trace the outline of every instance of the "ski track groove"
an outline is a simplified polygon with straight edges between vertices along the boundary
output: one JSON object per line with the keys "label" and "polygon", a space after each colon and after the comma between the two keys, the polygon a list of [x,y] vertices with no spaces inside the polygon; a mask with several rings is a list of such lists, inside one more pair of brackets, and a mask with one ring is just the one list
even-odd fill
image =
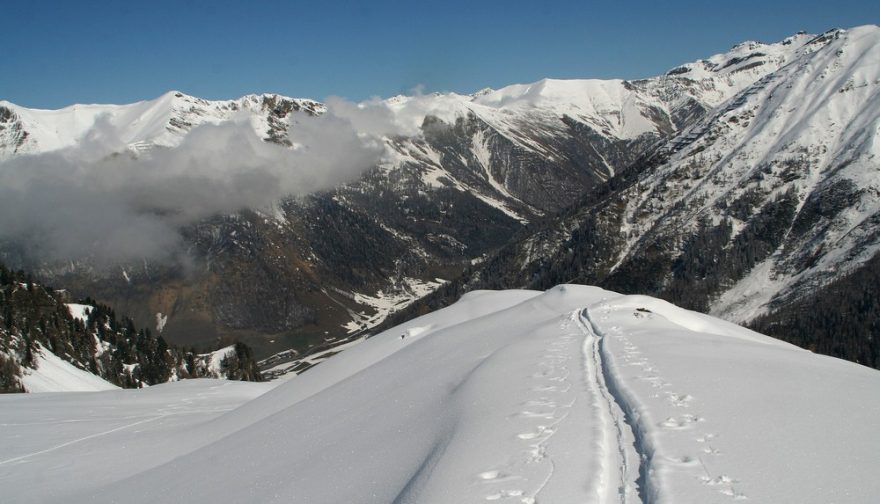
{"label": "ski track groove", "polygon": [[[202,410],[184,411],[173,411],[176,407],[172,407],[160,409],[158,415],[150,416],[145,419],[143,415],[135,416],[122,417],[122,419],[142,418],[140,420],[110,429],[67,441],[63,443],[41,450],[0,461],[0,465],[21,461],[28,458],[48,453],[88,440],[107,435],[139,425],[151,422],[168,417],[184,415],[190,415],[223,413],[230,411],[235,408],[218,408]],[[0,424],[1,425],[45,425],[48,423],[42,422],[34,424]],[[74,422],[82,421],[84,420],[74,420]]]}
{"label": "ski track groove", "polygon": [[[617,480],[614,484],[617,488],[617,503],[626,504],[637,502],[647,504],[656,501],[656,490],[649,487],[649,474],[653,451],[644,442],[644,434],[633,413],[633,408],[620,393],[616,378],[608,368],[607,361],[607,350],[604,344],[604,334],[598,330],[591,317],[588,309],[584,308],[574,315],[586,337],[583,344],[583,356],[590,388],[601,398],[604,405],[604,418],[611,419],[616,444],[614,453],[606,453],[606,461],[614,460],[618,463]],[[633,475],[635,468],[630,465],[632,460],[639,460],[638,473]],[[628,442],[628,437],[634,439],[633,443]]]}
{"label": "ski track groove", "polygon": [[103,436],[132,427],[157,420],[169,416],[168,414],[161,414],[156,416],[152,416],[142,420],[97,433],[68,441],[52,447],[35,452],[0,461],[0,465],[15,462],[39,455],[47,453],[75,444],[92,439]]}
{"label": "ski track groove", "polygon": [[[619,453],[625,455],[626,451],[624,431],[628,429],[634,440],[631,447],[639,461],[638,477],[634,481],[638,491],[638,499],[644,504],[651,504],[659,501],[662,493],[668,493],[663,483],[654,475],[658,458],[654,444],[647,439],[652,427],[644,422],[651,422],[640,410],[639,402],[626,387],[616,370],[615,359],[607,345],[608,334],[600,329],[587,307],[576,314],[580,325],[587,335],[584,345],[585,358],[590,358],[594,367],[595,384],[607,402],[610,414],[615,423]],[[747,496],[735,487],[741,481],[726,474],[717,474],[714,478],[702,457],[722,453],[711,445],[711,441],[717,434],[708,433],[695,441],[701,445],[698,454],[672,457],[666,456],[661,458],[671,463],[686,464],[696,459],[705,473],[697,478],[704,486],[717,488],[718,493],[734,500],[747,500]],[[653,389],[662,389],[671,386],[621,331],[618,326],[610,327],[609,333],[616,333],[615,340],[622,344],[624,353],[622,365],[639,367],[643,372],[635,378],[649,384]],[[691,430],[696,424],[707,421],[704,417],[689,412],[667,418],[655,425],[663,431],[670,432]],[[694,397],[685,393],[664,391],[663,396],[656,394],[652,398],[661,398],[676,408],[689,408]],[[630,469],[626,457],[622,457],[620,470],[621,482],[625,485]],[[620,504],[629,504],[628,496],[621,486]],[[600,307],[607,313],[611,310],[607,304]],[[617,407],[622,414],[622,418],[614,414]]]}

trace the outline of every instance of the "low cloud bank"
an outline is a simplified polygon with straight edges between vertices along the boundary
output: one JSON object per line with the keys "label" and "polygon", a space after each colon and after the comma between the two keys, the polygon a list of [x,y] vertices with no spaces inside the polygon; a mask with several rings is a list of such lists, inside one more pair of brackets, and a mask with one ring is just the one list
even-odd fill
{"label": "low cloud bank", "polygon": [[389,113],[378,108],[362,109],[337,99],[338,114],[331,110],[318,118],[295,113],[290,131],[293,149],[262,141],[246,119],[215,125],[204,125],[194,128],[175,149],[158,148],[137,157],[131,154],[106,120],[100,119],[76,147],[37,155],[20,156],[0,163],[0,241],[17,243],[34,260],[89,259],[100,262],[174,258],[181,250],[180,228],[213,215],[233,213],[245,208],[267,209],[286,196],[304,195],[356,179],[361,173],[377,164],[383,153],[382,135],[400,132]]}

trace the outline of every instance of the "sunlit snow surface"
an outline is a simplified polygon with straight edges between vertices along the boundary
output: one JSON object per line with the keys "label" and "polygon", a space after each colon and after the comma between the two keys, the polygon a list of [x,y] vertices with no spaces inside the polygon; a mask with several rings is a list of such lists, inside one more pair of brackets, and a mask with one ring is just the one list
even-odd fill
{"label": "sunlit snow surface", "polygon": [[409,322],[352,347],[299,376],[266,385],[205,380],[185,381],[137,391],[0,396],[0,494],[6,502],[291,502],[337,503],[624,502],[708,503],[738,500],[773,503],[873,502],[880,489],[876,478],[880,449],[880,373],[858,365],[813,354],[704,315],[689,312],[652,298],[621,295],[591,287],[563,286],[543,293],[527,291],[474,292],[453,306]]}
{"label": "sunlit snow surface", "polygon": [[[49,392],[87,392],[117,389],[118,387],[104,380],[96,375],[80,369],[59,357],[37,342],[37,349],[35,353],[36,369],[25,368],[22,377],[22,383],[27,391],[32,393]],[[0,457],[4,456],[0,451]]]}

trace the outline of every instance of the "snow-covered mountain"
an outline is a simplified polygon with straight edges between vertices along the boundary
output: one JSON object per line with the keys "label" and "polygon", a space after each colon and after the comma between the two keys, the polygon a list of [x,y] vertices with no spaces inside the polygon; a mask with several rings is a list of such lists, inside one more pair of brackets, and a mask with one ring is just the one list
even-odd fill
{"label": "snow-covered mountain", "polygon": [[[548,286],[565,280],[595,283],[621,291],[650,293],[742,324],[788,309],[783,319],[799,318],[817,299],[792,311],[794,304],[852,273],[866,279],[866,262],[875,257],[880,246],[880,71],[880,29],[874,25],[846,30],[833,30],[797,46],[787,64],[748,86],[704,117],[655,149],[569,209],[542,225],[536,226],[478,271],[470,286]],[[815,342],[787,332],[810,332],[797,329],[778,330],[782,320],[774,320],[775,333],[815,348]],[[818,343],[822,351],[844,355],[839,347],[853,344],[827,341]],[[847,356],[877,366],[876,358],[869,352]],[[870,287],[848,279],[859,292]],[[859,309],[860,316],[876,317],[878,313]],[[861,305],[872,306],[869,293]],[[862,334],[863,345],[871,345],[869,338]],[[837,310],[850,310],[844,302]]]}
{"label": "snow-covered mountain", "polygon": [[[91,294],[159,330],[171,341],[201,345],[221,335],[247,340],[261,357],[293,347],[300,352],[325,348],[381,323],[386,316],[458,276],[465,267],[483,262],[482,279],[468,285],[547,287],[566,280],[599,283],[627,292],[650,292],[742,322],[789,302],[791,291],[833,280],[865,261],[873,249],[872,208],[876,182],[873,153],[876,124],[876,25],[815,36],[801,33],[776,43],[745,42],[725,53],[676,67],[663,75],[641,80],[546,80],[469,94],[437,93],[347,104],[262,95],[212,102],[172,92],[152,101],[120,106],[75,106],[56,111],[37,111],[0,103],[0,157],[12,158],[85,143],[96,131],[113,137],[134,155],[157,148],[175,149],[199,123],[250,123],[257,137],[298,149],[298,117],[331,115],[384,138],[382,161],[358,180],[320,194],[280,202],[276,208],[206,219],[181,231],[189,262],[183,267],[136,261],[102,269],[85,260],[28,263],[27,250],[11,247],[0,250],[0,258],[80,292]],[[696,252],[706,249],[734,271],[717,274],[706,270]],[[746,249],[747,260],[729,260],[730,249]],[[516,244],[492,258],[512,237]],[[702,246],[708,239],[723,251]]]}
{"label": "snow-covered mountain", "polygon": [[[428,97],[396,97],[386,102],[400,121],[410,121],[413,127],[428,113],[455,127],[445,134],[446,142],[438,142],[430,134],[393,143],[398,154],[394,166],[411,162],[427,168],[422,177],[430,185],[443,184],[480,195],[489,201],[497,201],[518,217],[532,217],[544,210],[561,208],[583,194],[583,188],[605,180],[631,162],[657,141],[681,130],[743,89],[788,63],[812,36],[799,34],[774,44],[748,42],[737,45],[728,52],[675,68],[663,75],[643,80],[563,80],[545,79],[534,83],[513,85],[496,90],[486,89],[471,95],[435,94]],[[582,184],[571,188],[571,181],[578,181]]]}
{"label": "snow-covered mountain", "polygon": [[240,118],[248,120],[258,135],[267,140],[281,141],[287,137],[291,112],[321,114],[325,106],[312,100],[294,99],[273,94],[249,95],[233,100],[211,101],[189,96],[177,91],[170,91],[157,98],[126,105],[77,104],[56,110],[30,109],[0,100],[0,160],[16,155],[41,153],[77,146],[97,130],[102,134],[111,136],[135,152],[156,147],[174,147],[180,144],[182,138],[194,128],[203,124],[218,124]]}
{"label": "snow-covered mountain", "polygon": [[589,502],[724,503],[737,500],[762,503],[872,503],[880,489],[875,473],[877,464],[880,372],[851,363],[815,354],[706,315],[687,311],[651,297],[622,295],[592,287],[569,285],[538,291],[471,292],[455,305],[416,319],[357,344],[298,377],[264,384],[191,380],[138,390],[22,397],[0,396],[0,492],[10,502],[308,502],[312,503]]}
{"label": "snow-covered mountain", "polygon": [[[651,143],[680,130],[748,85],[786,64],[810,35],[798,34],[773,45],[749,41],[708,59],[682,65],[661,76],[637,81],[611,80],[545,80],[493,90],[488,88],[473,94],[442,93],[420,96],[402,96],[359,104],[360,108],[377,109],[390,115],[399,135],[388,139],[389,157],[383,165],[398,177],[409,168],[417,173],[416,183],[430,187],[447,187],[472,194],[522,221],[540,214],[548,208],[557,209],[583,193],[582,189],[566,187],[574,180],[588,185],[605,179],[637,157]],[[58,110],[35,110],[0,101],[0,159],[22,154],[47,152],[78,145],[97,133],[112,137],[132,151],[177,146],[192,129],[203,124],[218,124],[236,119],[248,121],[260,138],[290,145],[290,125],[297,111],[313,115],[325,113],[328,107],[315,101],[268,94],[247,96],[234,100],[210,101],[171,91],[156,99],[127,105],[74,105]],[[446,126],[438,131],[422,131],[428,117]]]}

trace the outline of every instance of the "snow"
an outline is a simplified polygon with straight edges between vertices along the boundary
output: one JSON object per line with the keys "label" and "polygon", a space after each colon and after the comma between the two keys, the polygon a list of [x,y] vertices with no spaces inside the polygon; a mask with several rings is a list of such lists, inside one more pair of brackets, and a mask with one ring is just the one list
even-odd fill
{"label": "snow", "polygon": [[36,342],[37,350],[34,354],[36,358],[37,369],[23,368],[22,383],[27,391],[32,393],[53,392],[74,392],[97,391],[117,389],[118,387],[104,380],[93,374],[78,368],[58,357],[40,344]]}
{"label": "snow", "polygon": [[157,332],[161,334],[168,320],[168,315],[160,312],[155,313],[156,327]]}
{"label": "snow", "polygon": [[[423,167],[422,181],[429,187],[436,188],[452,187],[462,192],[470,194],[490,206],[497,209],[512,218],[526,224],[528,221],[499,199],[487,195],[456,178],[443,167],[442,155],[430,146],[413,145],[408,148],[412,156],[397,155],[393,157],[392,163],[401,163],[408,160],[418,160],[429,165]],[[504,186],[496,182],[489,171],[488,152],[480,133],[475,138],[475,149],[474,154],[482,165],[487,181],[493,189],[503,196],[509,199],[519,200],[512,197]]]}
{"label": "snow", "polygon": [[880,373],[852,363],[816,355],[725,322],[643,296],[624,296],[590,286],[562,286],[546,291],[472,291],[454,305],[409,322],[354,345],[294,379],[262,384],[186,380],[145,390],[82,394],[74,401],[67,395],[0,397],[0,492],[12,502],[39,502],[64,497],[65,502],[243,502],[593,502],[720,503],[743,498],[753,502],[872,502],[880,489],[875,477],[880,440],[874,431],[880,416]]}
{"label": "snow", "polygon": [[[526,205],[521,200],[510,193],[503,183],[496,180],[491,171],[491,149],[488,144],[488,139],[482,130],[478,130],[474,135],[472,139],[473,143],[472,152],[478,163],[481,167],[486,180],[497,193],[503,196],[506,201],[513,201]],[[487,203],[524,224],[528,224],[528,221],[512,210],[505,204],[495,199],[480,194],[479,192],[471,190],[471,193]],[[531,209],[536,213],[540,215],[540,211],[536,209]]]}
{"label": "snow", "polygon": [[227,358],[235,355],[235,345],[231,345],[206,354],[199,354],[199,356],[204,358],[207,370],[211,376],[218,378],[222,377],[224,371],[222,368],[223,361]]}
{"label": "snow", "polygon": [[[658,113],[668,116],[674,108],[693,99],[710,107],[715,107],[766,75],[786,65],[813,36],[797,35],[775,44],[745,43],[707,59],[685,64],[664,75],[638,81],[583,79],[543,79],[536,82],[510,85],[496,90],[485,89],[473,94],[439,93],[397,96],[383,100],[373,99],[357,104],[358,109],[376,109],[389,116],[397,134],[418,136],[426,117],[433,116],[452,125],[457,119],[473,115],[490,125],[500,134],[524,148],[552,157],[559,154],[535,138],[565,134],[567,127],[559,120],[564,116],[588,125],[598,133],[611,139],[634,139],[646,133],[657,133],[661,127],[655,120]],[[189,131],[199,125],[238,121],[247,122],[262,139],[268,135],[270,126],[264,100],[282,99],[291,100],[307,111],[318,114],[326,112],[326,106],[312,100],[287,98],[276,95],[247,95],[234,100],[206,100],[170,90],[158,98],[123,105],[103,104],[78,104],[56,110],[31,109],[0,100],[0,105],[13,111],[17,127],[0,133],[0,158],[59,150],[79,144],[90,134],[105,143],[112,143],[117,152],[129,151],[136,155],[157,147],[175,147]],[[19,147],[18,127],[27,134]],[[279,119],[281,128],[289,126],[289,118]],[[859,81],[852,86],[870,85],[870,81]]]}
{"label": "snow", "polygon": [[[422,172],[421,179],[425,185],[431,188],[443,188],[450,187],[473,196],[490,206],[497,209],[512,218],[526,224],[527,220],[512,209],[503,201],[485,194],[458,179],[443,167],[442,154],[434,149],[429,145],[415,144],[409,141],[405,147],[391,148],[387,161],[389,167],[399,166],[407,162],[422,163]],[[475,136],[475,147],[474,154],[485,172],[487,183],[501,195],[509,200],[520,201],[511,195],[503,185],[494,180],[489,170],[489,156],[487,148],[483,143],[482,135]]]}
{"label": "snow", "polygon": [[65,303],[72,317],[81,321],[84,323],[88,320],[88,315],[94,308],[93,306],[89,305],[73,303]]}
{"label": "snow", "polygon": [[[97,392],[4,395],[0,400],[0,487],[3,502],[29,503],[40,502],[64,502],[71,493],[108,484],[166,462],[211,440],[216,434],[207,427],[212,420],[270,389],[271,385],[221,380],[197,379],[156,386],[146,389]],[[160,501],[170,502],[168,496]]]}
{"label": "snow", "polygon": [[47,152],[66,148],[79,144],[89,135],[99,135],[102,142],[114,142],[121,152],[127,149],[135,153],[158,147],[176,147],[188,131],[194,127],[203,124],[216,124],[245,118],[260,137],[266,137],[269,126],[262,109],[264,97],[291,100],[308,109],[323,111],[323,106],[311,100],[294,99],[275,95],[249,95],[233,100],[212,101],[186,95],[176,91],[170,91],[157,98],[124,105],[102,104],[77,104],[57,110],[46,110],[25,108],[2,100],[0,105],[9,108],[17,117],[23,129],[28,135],[22,146],[16,150],[11,140],[0,137],[0,160],[15,153],[27,154]]}
{"label": "snow", "polygon": [[389,290],[380,290],[372,295],[353,292],[351,296],[358,305],[365,306],[372,310],[372,314],[350,312],[353,319],[344,325],[349,334],[374,327],[380,324],[391,314],[404,308],[416,300],[426,296],[447,282],[442,279],[426,280],[404,277],[396,288]]}
{"label": "snow", "polygon": [[308,355],[302,358],[279,364],[263,371],[264,376],[278,376],[290,373],[297,374],[303,371],[296,371],[295,369],[304,364],[312,366],[322,362],[332,356],[364,341],[364,337],[357,337],[359,338],[348,341],[325,350]]}
{"label": "snow", "polygon": [[628,139],[635,138],[642,134],[655,131],[657,126],[642,113],[636,94],[628,89],[623,80],[566,80],[544,79],[535,83],[513,85],[474,97],[473,103],[491,109],[532,110],[547,111],[558,118],[564,115],[575,118],[585,118],[589,122],[594,122],[599,128],[611,131],[618,138]]}
{"label": "snow", "polygon": [[110,350],[113,346],[107,341],[101,340],[96,333],[92,333],[92,337],[95,345],[96,350],[94,356],[96,360],[105,352]]}

